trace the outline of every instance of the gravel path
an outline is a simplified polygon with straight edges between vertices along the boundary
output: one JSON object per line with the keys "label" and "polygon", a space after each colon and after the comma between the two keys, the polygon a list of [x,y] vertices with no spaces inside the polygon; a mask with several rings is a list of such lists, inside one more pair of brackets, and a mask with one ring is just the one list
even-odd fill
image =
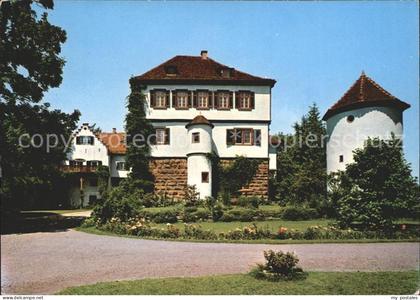
{"label": "gravel path", "polygon": [[313,244],[279,245],[205,243],[173,242],[145,240],[95,235],[70,230],[61,232],[1,235],[1,294],[49,294],[57,292],[65,287],[109,281],[150,277],[193,276],[216,274],[228,274],[246,272],[257,262],[263,262],[262,250],[273,249],[295,252],[301,260],[300,265],[306,270],[339,271],[414,270],[418,268],[420,243],[333,244]]}

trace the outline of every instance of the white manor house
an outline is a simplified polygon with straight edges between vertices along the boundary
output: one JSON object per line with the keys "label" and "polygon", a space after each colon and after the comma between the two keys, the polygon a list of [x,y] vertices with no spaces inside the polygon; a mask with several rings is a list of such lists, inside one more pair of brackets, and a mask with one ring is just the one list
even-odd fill
{"label": "white manor house", "polygon": [[[244,156],[250,159],[259,159],[260,163],[254,178],[240,192],[245,195],[253,195],[268,198],[268,190],[269,170],[276,171],[276,150],[269,147],[269,128],[271,121],[271,92],[276,80],[254,76],[219,63],[208,57],[207,51],[202,51],[200,56],[176,56],[145,73],[132,79],[147,87],[143,91],[147,99],[147,117],[155,128],[156,140],[151,150],[151,160],[150,167],[155,179],[155,192],[174,199],[182,199],[186,185],[195,185],[202,198],[212,195],[212,166],[206,155],[213,153],[218,155],[222,164],[228,163],[238,156]],[[83,190],[84,205],[95,200],[99,195],[97,191],[97,181],[94,171],[98,165],[109,166],[112,184],[117,184],[119,179],[127,176],[124,156],[126,149],[122,133],[113,132],[95,134],[86,122],[75,133],[72,150],[68,157],[65,168],[69,171],[80,175],[74,183],[71,197],[73,204],[80,202],[80,190]]]}
{"label": "white manor house", "polygon": [[[268,198],[269,175],[276,172],[276,149],[270,142],[271,105],[272,101],[271,91],[275,84],[275,80],[254,76],[219,63],[208,57],[207,51],[202,51],[200,56],[176,56],[141,75],[130,79],[145,87],[143,91],[147,100],[147,116],[155,129],[156,138],[151,150],[150,168],[154,178],[155,192],[173,199],[183,199],[186,185],[195,185],[201,197],[214,196],[212,190],[212,166],[207,156],[211,153],[218,154],[221,164],[229,164],[236,156],[244,156],[250,159],[258,159],[260,163],[256,173],[251,181],[240,190],[240,194]],[[362,146],[365,136],[388,138],[392,132],[402,138],[402,112],[410,105],[399,100],[386,91],[363,73],[360,77],[336,104],[331,107],[324,116],[330,138],[327,142],[327,171],[331,172],[344,169],[346,163],[352,162],[352,151],[356,148]],[[99,195],[95,170],[99,165],[108,166],[110,174],[110,184],[115,185],[128,174],[125,164],[125,133],[114,130],[109,133],[95,133],[88,123],[84,123],[74,134],[73,145],[64,169],[75,175],[70,197],[73,206],[79,206],[82,198],[84,206],[95,201]],[[350,143],[339,138],[350,135],[355,137]],[[340,140],[339,144],[331,142],[331,137]]]}

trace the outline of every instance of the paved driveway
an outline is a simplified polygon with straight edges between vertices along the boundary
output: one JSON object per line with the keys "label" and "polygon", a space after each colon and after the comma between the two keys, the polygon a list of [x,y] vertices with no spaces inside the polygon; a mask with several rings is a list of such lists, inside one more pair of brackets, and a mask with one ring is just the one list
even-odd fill
{"label": "paved driveway", "polygon": [[100,282],[150,277],[195,276],[213,274],[228,274],[246,272],[257,262],[263,262],[262,251],[268,249],[295,251],[301,260],[301,266],[306,270],[341,271],[410,270],[417,269],[419,261],[419,243],[336,244],[261,245],[249,244],[196,243],[156,241],[114,237],[88,234],[71,230],[60,232],[38,233],[5,235],[1,236],[1,293],[28,294],[49,294],[54,293],[66,287]]}

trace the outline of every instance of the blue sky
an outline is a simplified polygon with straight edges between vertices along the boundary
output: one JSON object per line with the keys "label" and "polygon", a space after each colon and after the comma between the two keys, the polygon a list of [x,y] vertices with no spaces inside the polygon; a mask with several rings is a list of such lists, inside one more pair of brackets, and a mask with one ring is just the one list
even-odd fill
{"label": "blue sky", "polygon": [[418,2],[197,2],[73,1],[56,1],[54,10],[49,12],[50,21],[66,30],[68,37],[62,52],[67,62],[64,71],[64,80],[60,87],[49,92],[45,98],[54,106],[69,112],[76,108],[82,112],[81,122],[95,123],[107,132],[113,127],[123,131],[125,112],[125,98],[129,92],[128,79],[133,75],[138,75],[178,54],[199,55],[201,49],[208,49],[210,58],[252,74],[276,79],[277,83],[273,90],[272,132],[290,132],[292,124],[304,114],[311,103],[316,102],[323,113],[342,96],[363,70],[378,83],[398,98],[413,105],[404,115],[405,143],[406,156],[418,177],[419,129],[419,46]]}

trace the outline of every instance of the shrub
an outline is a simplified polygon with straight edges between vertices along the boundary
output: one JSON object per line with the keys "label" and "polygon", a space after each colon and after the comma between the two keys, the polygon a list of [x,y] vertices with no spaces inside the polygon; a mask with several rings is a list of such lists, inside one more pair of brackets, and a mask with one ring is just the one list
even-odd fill
{"label": "shrub", "polygon": [[183,237],[187,239],[191,239],[210,240],[217,240],[217,236],[213,231],[209,230],[203,230],[201,226],[199,225],[189,224],[185,224]]}
{"label": "shrub", "polygon": [[184,222],[191,222],[202,221],[207,220],[211,218],[211,213],[208,209],[202,208],[194,208],[196,209],[192,211],[187,209],[187,206],[184,210],[183,218],[182,218]]}
{"label": "shrub", "polygon": [[187,185],[185,189],[185,206],[194,206],[198,205],[199,201],[199,193],[195,185]]}
{"label": "shrub", "polygon": [[300,207],[296,206],[289,206],[291,207],[286,207],[283,212],[282,217],[285,220],[306,220],[313,219],[318,217],[317,211],[316,209]]}
{"label": "shrub", "polygon": [[126,221],[130,218],[135,217],[142,208],[141,199],[144,195],[143,191],[139,190],[132,194],[128,196],[123,196],[123,198],[120,198],[120,191],[117,189],[111,191],[107,199],[101,204],[96,206],[93,211],[92,214],[93,217],[102,224],[108,222],[111,218],[116,217],[122,221]]}
{"label": "shrub", "polygon": [[294,254],[289,252],[285,253],[281,251],[277,252],[271,251],[273,250],[264,251],[264,256],[266,260],[265,264],[258,264],[256,268],[251,271],[251,275],[259,279],[264,279],[276,281],[280,280],[284,280],[301,279],[306,277],[306,275],[301,268],[297,267],[299,260]]}
{"label": "shrub", "polygon": [[244,196],[240,196],[238,199],[238,205],[244,207],[249,207],[258,208],[260,203],[260,199],[258,197],[254,196],[250,197]]}
{"label": "shrub", "polygon": [[252,221],[257,220],[262,218],[261,214],[258,210],[245,208],[236,208],[229,210],[225,211],[223,215],[223,216],[218,220],[223,222],[240,221]]}
{"label": "shrub", "polygon": [[212,216],[213,221],[218,221],[223,217],[224,213],[223,207],[222,205],[218,203],[219,204],[214,205],[212,211],[211,210]]}
{"label": "shrub", "polygon": [[178,220],[179,211],[175,209],[169,209],[171,210],[152,211],[154,212],[148,211],[144,211],[140,212],[140,215],[146,218],[155,223],[176,223]]}

